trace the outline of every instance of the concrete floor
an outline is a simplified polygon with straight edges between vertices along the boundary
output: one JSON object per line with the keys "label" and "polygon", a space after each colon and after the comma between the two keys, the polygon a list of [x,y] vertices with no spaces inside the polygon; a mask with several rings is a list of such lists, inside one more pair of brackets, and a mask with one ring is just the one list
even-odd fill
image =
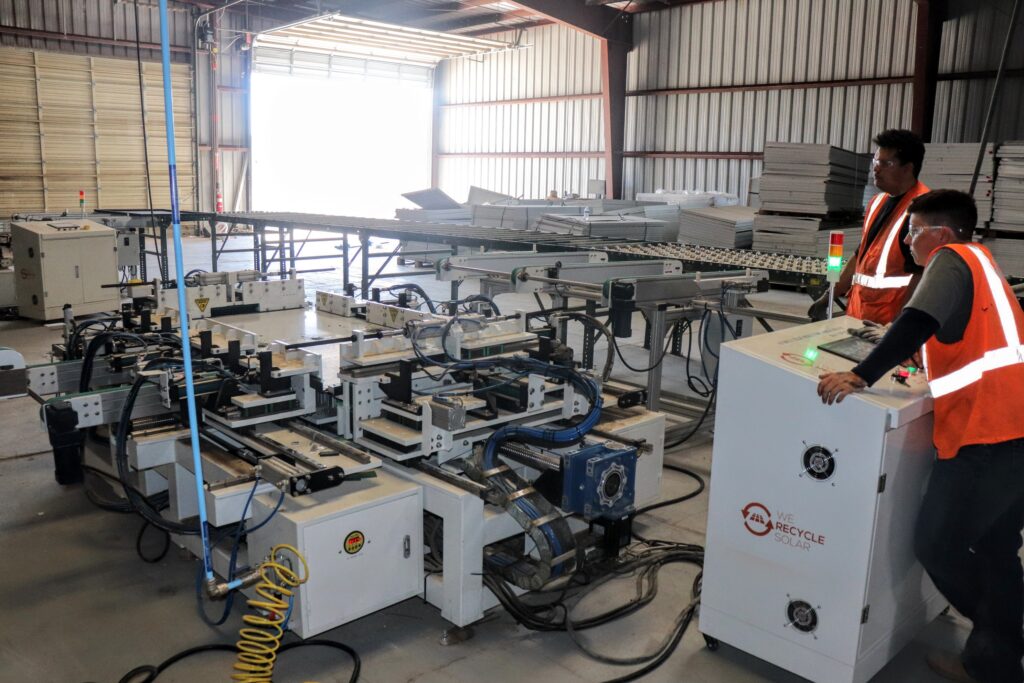
{"label": "concrete floor", "polygon": [[[194,581],[197,561],[174,551],[155,565],[139,560],[134,547],[139,518],[100,511],[88,502],[79,487],[62,488],[54,482],[48,443],[34,401],[18,399],[0,403],[0,592],[5,602],[0,628],[0,681],[109,682],[141,663],[156,664],[180,650],[200,644],[234,642],[245,606],[239,604],[223,628],[206,627],[195,613]],[[602,665],[582,655],[565,634],[528,632],[500,608],[474,627],[475,637],[461,644],[442,647],[438,638],[449,626],[434,608],[414,598],[322,635],[354,647],[363,658],[363,682],[486,681],[598,681],[618,677],[632,669]],[[588,642],[613,656],[635,655],[655,647],[685,604],[695,569],[678,564],[662,570],[659,598],[636,615],[584,634]],[[717,652],[707,651],[694,623],[669,661],[644,680],[742,683],[756,681],[794,682],[804,680],[724,644]],[[941,681],[923,663],[928,648],[957,649],[967,635],[963,621],[952,615],[937,620],[873,679],[881,683]],[[637,530],[649,537],[703,544],[708,502],[707,493],[686,503],[655,511],[637,519]],[[350,666],[343,653],[319,647],[284,654],[276,668],[276,681],[348,681]],[[60,338],[59,329],[18,321],[0,323],[0,345],[15,347],[31,362],[45,361],[49,345]],[[174,666],[158,680],[169,682],[227,680],[233,658],[227,653],[207,653]],[[576,615],[599,611],[627,599],[634,592],[631,579],[613,582],[588,598]],[[711,443],[706,439],[665,457],[709,476]],[[770,291],[757,305],[797,311],[808,304],[806,296]],[[208,243],[190,240],[186,245],[186,268],[208,266]],[[690,490],[692,483],[684,476],[666,470],[663,493],[667,498]],[[666,389],[681,390],[682,362],[670,356],[665,362]],[[340,289],[340,273],[316,274],[309,288]],[[643,364],[647,353],[638,347],[639,333],[627,355],[633,363]],[[512,308],[530,306],[533,300],[506,295],[498,300]],[[447,294],[447,284],[417,278],[433,294]]]}

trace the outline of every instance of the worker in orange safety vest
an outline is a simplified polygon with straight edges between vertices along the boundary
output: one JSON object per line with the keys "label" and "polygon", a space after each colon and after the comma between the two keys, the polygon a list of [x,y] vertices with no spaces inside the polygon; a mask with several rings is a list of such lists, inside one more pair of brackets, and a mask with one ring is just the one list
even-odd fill
{"label": "worker in orange safety vest", "polygon": [[[916,284],[922,269],[915,264],[905,243],[908,226],[907,208],[913,199],[930,189],[918,180],[924,156],[924,146],[918,135],[906,130],[886,130],[873,139],[877,147],[872,164],[876,185],[882,192],[876,195],[869,204],[864,219],[861,241],[854,256],[846,263],[834,290],[835,297],[849,296],[846,315],[881,324],[888,324],[896,318]],[[827,310],[827,292],[807,310],[812,320],[824,320]]]}
{"label": "worker in orange safety vest", "polygon": [[923,358],[934,405],[933,439],[937,454],[915,528],[915,553],[939,590],[958,611],[974,623],[961,655],[931,653],[927,660],[932,669],[950,680],[1019,683],[1023,680],[1024,573],[1019,556],[1024,525],[1024,341],[1024,312],[988,248],[970,241],[978,216],[971,196],[952,190],[940,190],[917,197],[910,205],[911,229],[907,239],[915,261],[926,266],[919,287],[873,351],[851,371],[822,374],[817,393],[829,405],[869,386],[923,345]]}

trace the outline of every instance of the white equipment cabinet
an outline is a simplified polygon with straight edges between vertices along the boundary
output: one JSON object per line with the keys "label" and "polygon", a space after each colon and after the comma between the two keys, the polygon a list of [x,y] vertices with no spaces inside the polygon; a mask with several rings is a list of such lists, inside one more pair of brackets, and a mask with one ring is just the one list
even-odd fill
{"label": "white equipment cabinet", "polygon": [[[345,482],[339,487],[299,497],[286,496],[281,508],[267,525],[248,535],[249,560],[252,566],[258,564],[276,544],[286,543],[296,548],[304,555],[309,567],[309,580],[297,589],[290,628],[303,638],[308,638],[409,598],[423,593],[423,494],[420,486],[379,470],[374,478]],[[255,496],[253,503],[253,520],[267,519],[280,496],[276,493]]]}
{"label": "white equipment cabinet", "polygon": [[849,337],[847,328],[860,326],[859,321],[844,317],[726,343],[722,347],[700,624],[703,635],[734,646],[806,678],[821,683],[859,683],[868,680],[946,606],[913,554],[913,529],[933,459],[931,402],[923,375],[913,375],[906,386],[883,377],[874,387],[832,406],[823,406],[815,390],[821,372],[849,370],[855,363],[817,348],[820,344]]}
{"label": "white equipment cabinet", "polygon": [[90,220],[62,219],[55,221],[15,222],[11,224],[17,303],[20,316],[44,321],[61,319],[64,304],[71,304],[76,315],[118,310],[120,303],[119,289],[102,286],[118,282],[116,230]]}

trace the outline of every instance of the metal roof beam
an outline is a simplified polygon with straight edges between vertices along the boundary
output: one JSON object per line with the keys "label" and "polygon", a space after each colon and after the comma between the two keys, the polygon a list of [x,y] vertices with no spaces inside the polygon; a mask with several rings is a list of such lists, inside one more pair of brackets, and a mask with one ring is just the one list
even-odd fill
{"label": "metal roof beam", "polygon": [[584,32],[599,39],[601,44],[601,66],[603,99],[606,195],[613,198],[622,197],[622,156],[624,144],[627,63],[627,54],[633,43],[631,15],[627,12],[597,5],[588,5],[586,0],[515,0],[515,4],[538,13],[544,17]]}
{"label": "metal roof beam", "polygon": [[600,39],[605,39],[632,44],[632,28],[629,13],[607,7],[588,5],[585,0],[514,0],[515,5],[528,9],[552,21],[577,29]]}
{"label": "metal roof beam", "polygon": [[531,10],[516,10],[505,12],[491,12],[470,14],[462,13],[457,13],[443,17],[443,22],[437,19],[426,22],[417,22],[417,27],[443,32],[458,31],[468,29],[487,24],[493,24],[505,21],[535,16]]}

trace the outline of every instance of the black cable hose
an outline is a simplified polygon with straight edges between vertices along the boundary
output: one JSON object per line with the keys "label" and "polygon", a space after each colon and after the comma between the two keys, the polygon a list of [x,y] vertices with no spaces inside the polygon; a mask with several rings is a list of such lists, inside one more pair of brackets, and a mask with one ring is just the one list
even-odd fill
{"label": "black cable hose", "polygon": [[[131,670],[120,679],[118,683],[151,683],[156,680],[159,675],[175,664],[189,657],[212,651],[219,651],[237,653],[236,645],[222,644],[209,644],[189,648],[172,656],[157,666],[149,665],[141,665]],[[349,679],[349,683],[356,683],[361,673],[361,659],[356,651],[349,646],[339,642],[323,639],[314,639],[283,644],[278,650],[278,655],[288,651],[303,647],[312,646],[327,647],[343,651],[351,657],[353,664],[353,669]],[[145,678],[137,679],[141,674],[146,674]]]}
{"label": "black cable hose", "polygon": [[638,516],[654,510],[688,501],[700,495],[706,489],[706,482],[700,475],[693,471],[680,466],[664,463],[663,468],[683,474],[695,480],[697,484],[696,489],[681,496],[649,505],[636,511],[633,516]]}
{"label": "black cable hose", "polygon": [[495,315],[500,316],[501,314],[499,307],[492,298],[482,294],[472,294],[463,299],[450,302],[456,305],[463,305],[474,302],[483,302],[488,304]]}
{"label": "black cable hose", "polygon": [[395,290],[407,290],[412,291],[419,295],[427,305],[430,312],[433,314],[437,313],[435,303],[420,285],[413,283],[404,283],[393,285],[387,288],[387,291],[391,292]]}
{"label": "black cable hose", "polygon": [[82,331],[92,326],[99,324],[104,324],[115,323],[121,319],[119,316],[105,316],[100,318],[94,318],[75,324],[72,333],[69,338],[65,352],[65,356],[67,360],[79,358],[77,347]]}
{"label": "black cable hose", "polygon": [[[647,368],[635,368],[629,364],[622,353],[617,341],[613,335],[612,341],[615,351],[623,365],[628,369],[637,373],[644,373],[652,371],[656,369],[661,365],[665,358],[671,345],[672,338],[676,330],[680,326],[681,321],[674,324],[669,328],[661,354],[658,360],[651,366]],[[653,345],[654,340],[650,341]]]}
{"label": "black cable hose", "polygon": [[79,385],[79,393],[90,391],[93,367],[96,355],[103,344],[118,338],[132,340],[146,344],[146,336],[120,331],[102,332],[91,339],[83,355]]}
{"label": "black cable hose", "polygon": [[616,344],[614,336],[607,326],[598,319],[585,313],[573,312],[555,314],[580,322],[585,326],[588,326],[595,330],[607,339],[608,345],[604,368],[601,375],[602,381],[607,381],[610,376],[614,361],[614,355],[616,348]]}
{"label": "black cable hose", "polygon": [[185,524],[165,519],[139,492],[128,484],[129,475],[126,443],[131,421],[131,415],[135,402],[142,387],[147,381],[146,377],[140,375],[133,383],[126,397],[118,420],[115,443],[115,459],[119,476],[127,497],[133,509],[154,526],[167,532],[186,535],[198,535],[200,530],[197,522],[193,524]]}
{"label": "black cable hose", "polygon": [[163,535],[163,542],[161,551],[155,556],[147,557],[143,551],[142,544],[145,533],[147,529],[153,526],[148,520],[144,520],[140,528],[136,538],[136,551],[138,555],[144,562],[152,564],[158,563],[167,555],[170,545],[170,535],[164,530],[159,530]]}
{"label": "black cable hose", "polygon": [[[112,512],[130,514],[134,511],[128,501],[115,501],[105,500],[85,486],[86,497],[95,505],[101,509]],[[150,503],[155,509],[161,510],[169,505],[169,494],[166,490],[147,497]],[[94,475],[107,479],[121,486],[125,485],[119,478],[94,467],[82,464],[83,470]],[[134,489],[138,496],[146,496],[140,491]]]}
{"label": "black cable hose", "polygon": [[[637,595],[630,602],[590,618],[568,622],[568,608],[564,602],[565,592],[554,601],[540,605],[529,605],[511,591],[503,580],[493,574],[485,574],[484,583],[495,595],[506,610],[524,627],[540,631],[568,631],[576,644],[580,645],[572,633],[592,628],[633,613],[654,600],[658,593],[657,574],[665,564],[681,562],[703,566],[703,547],[687,544],[671,544],[666,542],[663,546],[652,547],[641,555],[614,568],[602,578],[583,586],[588,593],[612,578],[639,571],[643,572],[637,583]],[[701,576],[698,572],[691,589],[692,599],[677,617],[676,625],[656,651],[640,658],[634,657],[618,662],[605,662],[619,664],[647,662],[643,667],[607,683],[635,680],[653,671],[666,661],[675,650],[692,620],[699,603]],[[589,649],[581,646],[583,653],[594,656]],[[598,661],[615,659],[608,657],[600,657]],[[562,614],[561,621],[557,618],[560,610]]]}

